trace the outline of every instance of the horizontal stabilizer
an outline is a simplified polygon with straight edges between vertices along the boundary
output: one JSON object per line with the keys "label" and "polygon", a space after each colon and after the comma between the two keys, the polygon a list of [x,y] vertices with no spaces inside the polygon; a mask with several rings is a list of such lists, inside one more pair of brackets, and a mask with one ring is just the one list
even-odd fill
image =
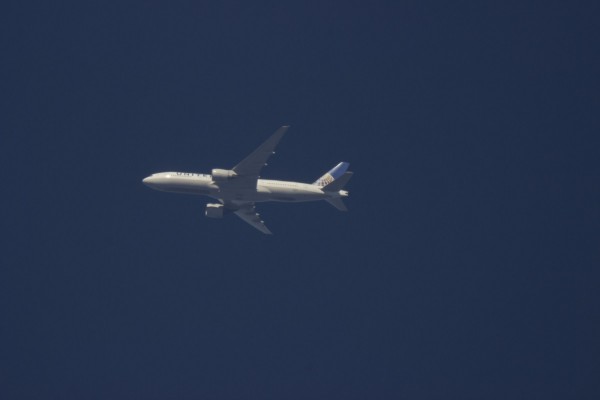
{"label": "horizontal stabilizer", "polygon": [[324,191],[331,191],[336,192],[343,189],[343,188],[348,182],[354,173],[349,171],[345,172],[342,176],[330,183],[326,185],[321,189]]}
{"label": "horizontal stabilizer", "polygon": [[348,211],[347,207],[346,207],[341,198],[338,197],[334,198],[327,199],[325,200],[336,208],[341,211]]}

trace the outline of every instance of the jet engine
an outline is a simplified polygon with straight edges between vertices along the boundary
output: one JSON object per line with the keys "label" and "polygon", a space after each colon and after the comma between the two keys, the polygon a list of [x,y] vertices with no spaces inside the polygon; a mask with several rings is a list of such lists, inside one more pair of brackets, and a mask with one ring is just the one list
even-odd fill
{"label": "jet engine", "polygon": [[211,218],[222,218],[224,213],[224,208],[223,204],[220,204],[210,203],[206,205],[205,212],[205,216]]}
{"label": "jet engine", "polygon": [[217,182],[221,182],[226,181],[232,179],[238,175],[232,170],[217,169],[213,169],[211,172],[212,177],[213,181]]}

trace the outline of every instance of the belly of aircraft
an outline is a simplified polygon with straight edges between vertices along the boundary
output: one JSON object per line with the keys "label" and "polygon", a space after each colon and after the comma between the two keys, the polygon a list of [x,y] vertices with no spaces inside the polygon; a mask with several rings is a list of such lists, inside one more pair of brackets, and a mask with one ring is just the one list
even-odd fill
{"label": "belly of aircraft", "polygon": [[192,181],[182,179],[178,179],[169,179],[161,183],[160,187],[156,188],[160,190],[177,193],[188,194],[207,195],[211,193],[212,189],[208,183],[204,182]]}
{"label": "belly of aircraft", "polygon": [[298,188],[280,187],[272,187],[258,186],[256,193],[256,201],[271,201],[292,202],[296,202],[313,200],[317,200],[321,198],[318,193],[315,193]]}
{"label": "belly of aircraft", "polygon": [[180,193],[188,194],[207,195],[227,201],[260,202],[272,201],[285,202],[298,202],[314,200],[318,200],[322,198],[322,194],[294,187],[282,187],[278,186],[272,187],[265,185],[260,185],[255,189],[242,189],[224,186],[218,187],[212,184],[203,182],[178,180],[172,180],[165,184],[161,189],[166,191]]}

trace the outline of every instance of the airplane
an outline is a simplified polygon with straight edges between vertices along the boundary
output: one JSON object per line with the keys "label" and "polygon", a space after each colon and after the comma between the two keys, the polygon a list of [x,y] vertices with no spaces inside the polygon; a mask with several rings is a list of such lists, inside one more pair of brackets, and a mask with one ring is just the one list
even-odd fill
{"label": "airplane", "polygon": [[348,211],[342,199],[350,194],[343,189],[354,173],[348,171],[349,162],[341,162],[312,183],[305,183],[288,181],[261,179],[259,174],[270,156],[275,153],[275,148],[290,126],[282,126],[268,139],[253,152],[231,169],[212,169],[210,174],[182,172],[162,172],[153,174],[143,179],[143,183],[153,189],[168,192],[201,195],[205,195],[220,202],[206,204],[205,216],[211,218],[222,218],[225,214],[233,213],[264,234],[272,234],[256,211],[255,203],[274,201],[281,202],[300,202],[325,200],[340,211]]}

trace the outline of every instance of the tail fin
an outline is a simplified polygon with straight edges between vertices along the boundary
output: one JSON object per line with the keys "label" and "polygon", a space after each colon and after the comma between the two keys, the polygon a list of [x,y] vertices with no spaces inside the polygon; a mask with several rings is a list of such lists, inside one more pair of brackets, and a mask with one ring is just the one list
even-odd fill
{"label": "tail fin", "polygon": [[336,192],[336,196],[324,199],[336,208],[341,211],[347,211],[346,207],[342,200],[342,197],[348,197],[348,192],[342,189],[348,182],[354,173],[349,171],[344,173],[341,177],[326,185],[321,189],[325,192]]}
{"label": "tail fin", "polygon": [[342,189],[346,185],[353,175],[353,174],[354,173],[349,171],[344,173],[341,177],[322,187],[322,190],[325,191],[332,192],[336,192]]}
{"label": "tail fin", "polygon": [[312,184],[322,187],[327,185],[339,178],[346,172],[349,166],[349,162],[341,162],[333,168],[318,179]]}

